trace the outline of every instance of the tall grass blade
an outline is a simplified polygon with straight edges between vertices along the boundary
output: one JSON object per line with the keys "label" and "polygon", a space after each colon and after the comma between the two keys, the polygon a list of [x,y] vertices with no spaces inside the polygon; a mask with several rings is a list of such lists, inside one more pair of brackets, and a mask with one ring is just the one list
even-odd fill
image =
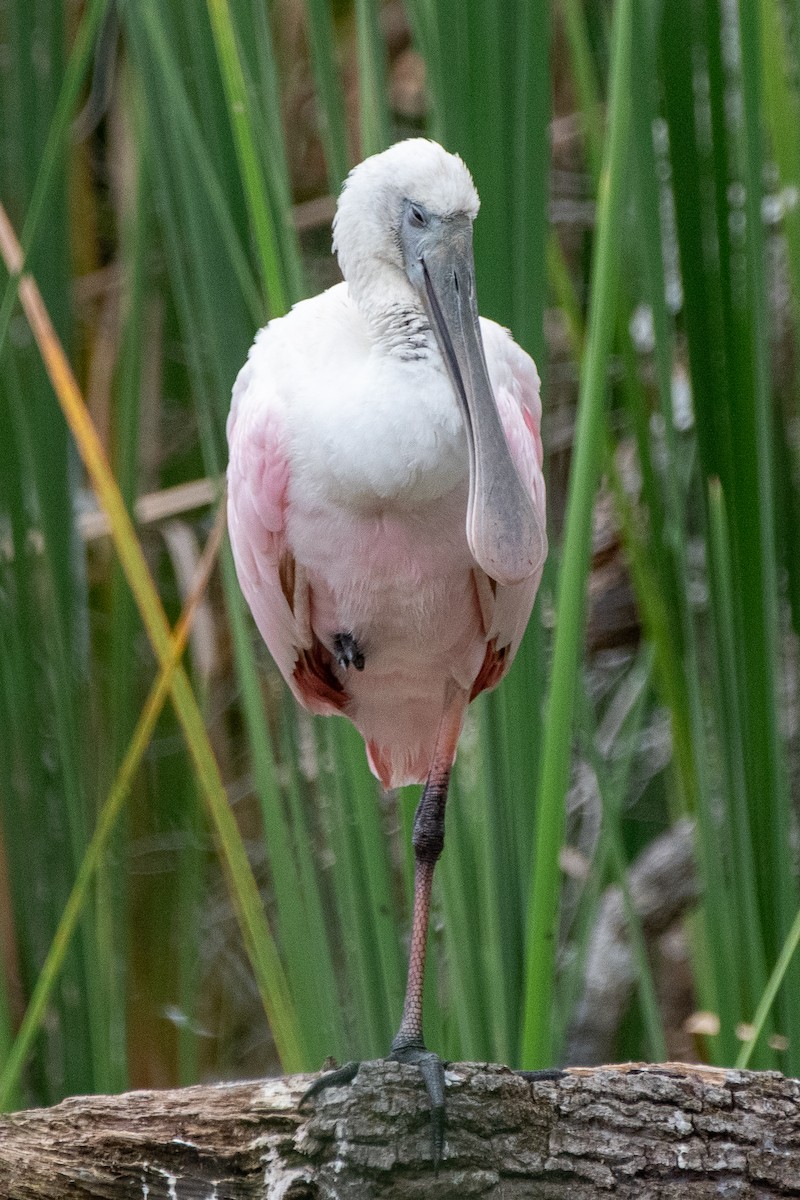
{"label": "tall grass blade", "polygon": [[272,316],[279,316],[289,308],[290,297],[282,266],[267,190],[256,148],[255,117],[248,92],[228,0],[207,0],[233,130],[250,220],[258,253],[262,280]]}
{"label": "tall grass blade", "polygon": [[596,247],[592,275],[592,301],[586,355],[583,365],[574,457],[570,477],[562,569],[558,586],[557,619],[551,685],[546,707],[533,879],[528,913],[522,1059],[525,1067],[547,1066],[552,1056],[553,995],[559,885],[558,855],[563,840],[564,808],[584,614],[583,610],[588,564],[593,497],[599,470],[607,364],[614,324],[617,292],[618,246],[626,182],[630,105],[631,7],[629,0],[619,0],[614,13],[609,135],[598,214]]}
{"label": "tall grass blade", "polygon": [[568,41],[572,63],[572,77],[577,93],[579,110],[582,117],[590,168],[595,180],[599,180],[602,167],[602,158],[604,138],[602,107],[597,77],[588,33],[586,7],[577,0],[562,0],[564,27]]}
{"label": "tall grass blade", "polygon": [[[459,768],[451,779],[447,818],[447,852],[441,857],[439,882],[444,920],[444,951],[448,986],[447,1001],[456,1028],[443,1046],[443,1053],[456,1054],[455,1032],[459,1056],[487,1060],[496,1056],[496,1030],[494,1021],[489,1018],[490,1005],[486,1003],[486,989],[491,990],[482,953],[487,937],[484,924],[486,914],[480,896],[481,879],[475,852],[475,825],[461,780],[466,771]],[[406,833],[407,845],[411,844],[410,820]],[[485,805],[485,798],[481,794],[477,802]]]}
{"label": "tall grass blade", "polygon": [[[58,99],[39,160],[39,167],[20,237],[23,267],[37,234],[58,165],[63,162],[64,146],[70,122],[74,115],[78,96],[92,58],[96,36],[108,5],[112,0],[89,0],[65,68]],[[12,273],[6,285],[0,305],[0,353],[4,346],[13,309],[21,267],[19,272]]]}
{"label": "tall grass blade", "polygon": [[[332,1054],[341,1059],[348,1054],[350,1046],[340,983],[335,968],[335,923],[328,912],[328,894],[320,864],[320,852],[326,844],[322,839],[323,832],[314,818],[316,796],[312,792],[297,765],[301,760],[301,748],[298,736],[298,715],[293,702],[281,705],[281,751],[287,797],[287,817],[291,833],[293,861],[296,865],[295,886],[300,894],[305,920],[301,952],[305,953],[312,966],[313,977],[308,988],[309,1004],[314,1006],[313,1025],[319,1030],[320,1062]],[[304,1000],[298,997],[298,1008]]]}
{"label": "tall grass blade", "polygon": [[295,302],[305,296],[304,268],[301,260],[299,241],[292,210],[292,189],[282,117],[281,85],[272,33],[269,8],[259,0],[235,0],[232,11],[241,49],[246,86],[253,99],[255,123],[254,129],[277,234],[278,245],[290,301]]}
{"label": "tall grass blade", "polygon": [[361,142],[361,156],[365,157],[380,152],[390,144],[391,133],[386,90],[385,67],[385,47],[379,23],[379,4],[374,0],[355,0],[359,94],[359,107]]}
{"label": "tall grass blade", "polygon": [[[596,744],[595,718],[584,683],[580,699],[581,723],[588,760],[595,776],[603,807],[602,853],[607,855],[616,884],[620,889],[636,973],[637,987],[649,1054],[652,1061],[658,1062],[667,1060],[666,1041],[642,924],[632,898],[629,882],[629,865],[626,860],[621,823],[624,797],[632,755],[619,773],[613,771],[603,759]],[[639,664],[642,679],[632,713],[620,735],[628,738],[633,746],[640,730],[650,670],[649,663]]]}
{"label": "tall grass blade", "polygon": [[[710,838],[717,826],[715,842],[718,847],[719,825],[726,826],[724,832],[729,844],[731,881],[728,889],[731,907],[736,916],[734,931],[728,934],[729,944],[735,942],[735,959],[728,964],[732,978],[736,973],[736,962],[740,963],[741,980],[732,1012],[730,1002],[723,1000],[721,1016],[727,1019],[729,1030],[734,1030],[744,1014],[753,1011],[756,996],[762,994],[767,982],[765,955],[758,910],[758,897],[751,828],[745,784],[742,714],[736,676],[735,621],[735,602],[728,525],[723,492],[719,480],[712,480],[709,486],[709,564],[717,599],[715,637],[718,643],[717,662],[720,717],[727,798],[723,819],[715,821],[705,834]],[[709,899],[709,906],[716,906],[724,893],[722,885],[712,873],[716,887]],[[775,1065],[761,1060],[759,1067]]]}
{"label": "tall grass blade", "polygon": [[320,133],[325,149],[329,187],[332,194],[338,194],[348,170],[347,137],[344,100],[337,54],[336,32],[331,14],[330,0],[306,0],[306,20],[320,116]]}
{"label": "tall grass blade", "polygon": [[755,1048],[763,1033],[766,1022],[781,986],[785,982],[788,969],[800,943],[800,911],[798,911],[757,1008],[752,1023],[752,1033],[741,1049],[735,1064],[736,1068],[743,1070],[748,1068]]}
{"label": "tall grass blade", "polygon": [[[111,439],[111,455],[120,491],[129,513],[134,509],[140,474],[140,403],[148,346],[148,265],[151,243],[148,233],[152,221],[147,164],[147,141],[139,120],[134,185],[131,199],[120,212],[120,254],[123,272],[123,289],[120,304],[124,317],[117,376],[116,401]],[[106,1054],[113,1073],[113,1091],[124,1091],[129,1085],[126,992],[129,957],[129,895],[126,863],[129,830],[122,821],[112,835],[98,874],[97,893],[98,938],[103,942],[103,958],[109,968]],[[109,679],[104,698],[109,754],[97,785],[98,791],[105,786],[121,762],[134,730],[137,691],[136,660],[131,651],[138,629],[137,611],[118,562],[112,568],[108,600],[109,636]],[[136,124],[138,114],[133,112],[130,119]]]}
{"label": "tall grass blade", "polygon": [[[372,1057],[384,1054],[394,1031],[385,1009],[379,959],[369,902],[368,875],[358,823],[358,762],[351,762],[351,755],[342,744],[341,737],[351,733],[340,722],[326,721],[320,730],[325,792],[331,799],[330,828],[331,844],[335,860],[334,885],[338,919],[342,933],[349,988],[358,1013],[353,1022],[354,1053]],[[376,799],[373,787],[372,802]]]}
{"label": "tall grass blade", "polygon": [[[778,608],[772,412],[767,324],[768,316],[762,210],[761,32],[758,6],[739,2],[739,21],[742,51],[743,132],[748,304],[739,315],[738,330],[746,327],[751,337],[736,344],[744,352],[741,366],[752,371],[752,394],[736,385],[733,392],[737,486],[733,496],[737,524],[735,559],[741,587],[744,662],[743,687],[747,700],[748,770],[756,851],[760,861],[759,877],[762,882],[762,909],[767,915],[768,945],[775,954],[798,908],[799,898],[786,835],[790,819],[787,769],[777,717],[780,671],[778,652],[780,621]],[[794,967],[783,995],[784,1018],[789,1028],[800,1028],[800,972]],[[800,1064],[800,1047],[789,1051],[793,1064]]]}
{"label": "tall grass blade", "polygon": [[[786,240],[787,260],[790,282],[795,345],[800,344],[800,209],[793,201],[795,182],[800,179],[800,101],[795,63],[791,58],[786,8],[777,0],[761,0],[764,107],[772,151],[778,171],[779,190],[773,200],[781,209],[781,228]],[[795,633],[800,633],[800,562],[794,550],[800,536],[800,491],[797,480],[797,453],[786,433],[800,410],[800,379],[795,365],[791,387],[783,389],[776,424],[776,482],[780,509],[782,557],[788,575],[790,604]]]}
{"label": "tall grass blade", "polygon": [[517,339],[543,369],[545,350],[543,315],[547,290],[547,249],[549,226],[549,178],[551,94],[550,63],[552,29],[551,6],[548,0],[528,0],[520,5],[513,141],[512,234],[514,246],[513,328]]}

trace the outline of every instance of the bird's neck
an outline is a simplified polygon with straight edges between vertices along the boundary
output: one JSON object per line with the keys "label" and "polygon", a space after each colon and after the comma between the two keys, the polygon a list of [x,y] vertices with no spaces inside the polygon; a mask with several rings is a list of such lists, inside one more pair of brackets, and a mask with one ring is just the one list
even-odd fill
{"label": "bird's neck", "polygon": [[348,280],[349,292],[367,326],[372,342],[378,352],[398,359],[420,359],[436,352],[436,343],[427,315],[418,297],[404,276],[392,271],[374,275],[368,279]]}
{"label": "bird's neck", "polygon": [[419,305],[407,305],[400,301],[372,311],[369,316],[368,323],[373,341],[380,352],[402,360],[417,359],[429,356],[433,345],[432,331],[426,314]]}

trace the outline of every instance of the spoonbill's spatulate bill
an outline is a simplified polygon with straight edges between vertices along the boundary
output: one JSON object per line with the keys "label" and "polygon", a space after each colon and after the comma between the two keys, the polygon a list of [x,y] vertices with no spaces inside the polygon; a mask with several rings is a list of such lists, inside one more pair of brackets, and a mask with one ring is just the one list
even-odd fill
{"label": "spoonbill's spatulate bill", "polygon": [[[295,308],[260,331],[235,384],[229,422],[228,520],[239,580],[263,637],[297,700],[314,713],[346,715],[362,733],[371,769],[385,787],[425,782],[412,833],[416,863],[413,922],[406,1000],[391,1057],[421,1065],[433,1106],[435,1159],[443,1149],[444,1077],[440,1060],[424,1048],[421,999],[433,868],[442,850],[448,782],[466,707],[480,692],[497,685],[511,665],[531,612],[547,551],[538,376],[534,364],[503,328],[477,315],[471,228],[480,202],[465,163],[430,141],[413,138],[356,166],[342,191],[334,224],[334,244],[345,281]],[[354,1077],[353,1064],[319,1083]]]}

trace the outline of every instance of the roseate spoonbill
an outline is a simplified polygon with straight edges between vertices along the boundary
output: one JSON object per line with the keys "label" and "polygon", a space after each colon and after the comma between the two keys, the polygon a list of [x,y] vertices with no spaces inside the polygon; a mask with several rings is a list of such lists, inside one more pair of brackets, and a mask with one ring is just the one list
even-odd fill
{"label": "roseate spoonbill", "polygon": [[[415,882],[409,970],[402,1018],[390,1057],[421,1067],[432,1105],[435,1160],[444,1148],[444,1070],[440,1059],[424,1047],[422,1024],[423,977],[433,870],[443,846],[448,782],[466,707],[481,691],[498,685],[514,658],[532,608],[547,551],[538,376],[533,362],[502,327],[477,315],[471,228],[480,202],[466,164],[434,142],[412,138],[360,163],[345,182],[334,221],[334,247],[345,280],[262,328],[235,383],[229,421],[228,507],[230,535],[241,587],[269,649],[297,700],[314,713],[346,715],[361,732],[372,771],[386,788],[425,782],[414,824]],[[318,1079],[312,1089],[353,1079],[357,1063]]]}

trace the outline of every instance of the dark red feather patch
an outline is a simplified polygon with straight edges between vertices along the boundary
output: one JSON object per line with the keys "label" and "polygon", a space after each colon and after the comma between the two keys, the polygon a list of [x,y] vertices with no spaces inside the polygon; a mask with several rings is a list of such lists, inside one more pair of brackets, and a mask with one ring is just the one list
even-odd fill
{"label": "dark red feather patch", "polygon": [[495,638],[488,642],[483,662],[479,672],[473,684],[470,696],[470,702],[476,698],[481,692],[494,688],[500,681],[506,672],[509,649],[508,645],[498,649]]}
{"label": "dark red feather patch", "polygon": [[334,672],[331,654],[315,635],[311,648],[299,650],[293,673],[293,678],[304,703],[314,711],[320,703],[328,705],[339,711],[344,711],[349,703],[350,698],[343,685]]}

